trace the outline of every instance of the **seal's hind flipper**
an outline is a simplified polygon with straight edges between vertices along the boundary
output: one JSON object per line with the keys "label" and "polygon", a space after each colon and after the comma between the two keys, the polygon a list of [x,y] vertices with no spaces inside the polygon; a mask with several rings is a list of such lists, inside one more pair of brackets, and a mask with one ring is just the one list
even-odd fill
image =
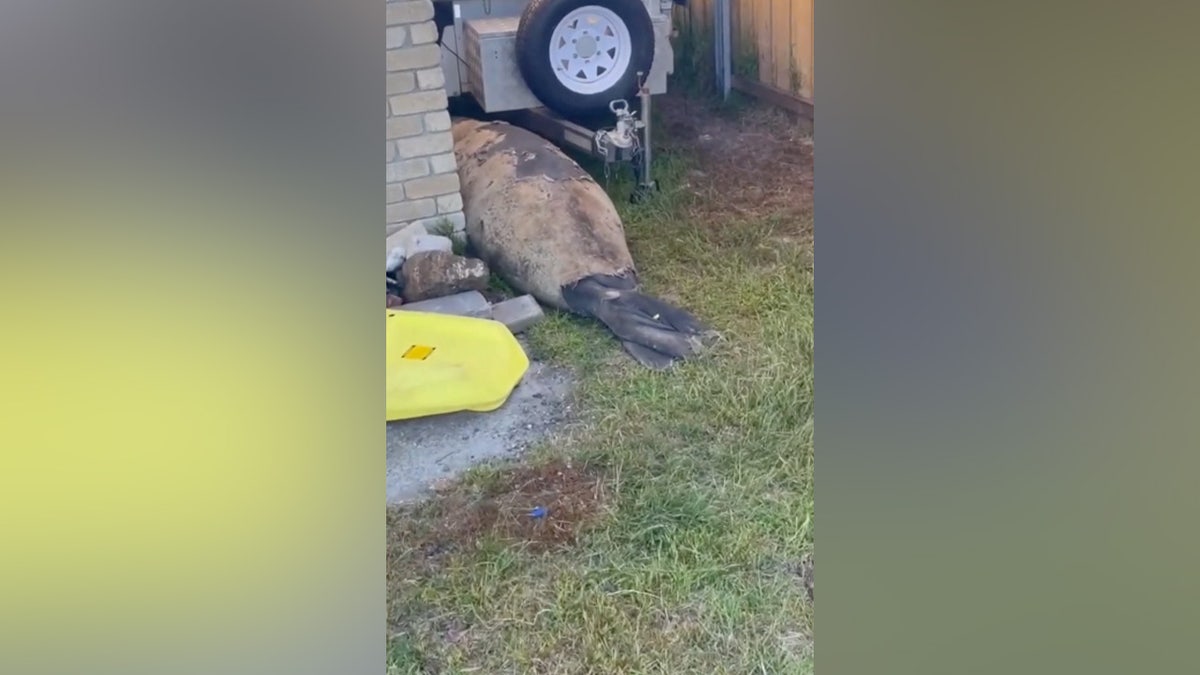
{"label": "seal's hind flipper", "polygon": [[696,354],[703,346],[701,337],[711,333],[706,327],[688,313],[661,300],[638,292],[632,279],[605,275],[595,275],[563,289],[562,294],[569,308],[578,313],[596,318],[606,325],[621,341],[627,352],[644,366],[656,369],[666,369],[675,362]]}
{"label": "seal's hind flipper", "polygon": [[675,359],[667,355],[634,342],[622,341],[622,345],[628,354],[634,358],[638,363],[645,367],[655,370],[664,370],[675,364]]}

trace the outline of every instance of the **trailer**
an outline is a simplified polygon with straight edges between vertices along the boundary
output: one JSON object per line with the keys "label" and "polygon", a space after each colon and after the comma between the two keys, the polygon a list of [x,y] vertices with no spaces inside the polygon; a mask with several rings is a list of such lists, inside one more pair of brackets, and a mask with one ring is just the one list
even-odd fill
{"label": "trailer", "polygon": [[651,173],[651,96],[666,92],[668,79],[675,66],[671,42],[673,6],[686,4],[686,0],[434,0],[435,17],[448,97],[468,97],[487,115],[507,119],[533,130],[552,141],[594,155],[609,165],[626,162],[633,167],[637,185],[632,198],[639,200],[657,188]]}

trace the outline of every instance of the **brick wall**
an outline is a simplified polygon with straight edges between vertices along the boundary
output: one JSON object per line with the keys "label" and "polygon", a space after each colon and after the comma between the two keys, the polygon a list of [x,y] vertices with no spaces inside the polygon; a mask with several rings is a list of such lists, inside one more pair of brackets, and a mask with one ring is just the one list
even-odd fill
{"label": "brick wall", "polygon": [[444,219],[460,232],[465,226],[457,168],[454,155],[444,78],[431,0],[386,0],[387,32],[387,190],[386,227],[388,235],[416,221],[430,228]]}

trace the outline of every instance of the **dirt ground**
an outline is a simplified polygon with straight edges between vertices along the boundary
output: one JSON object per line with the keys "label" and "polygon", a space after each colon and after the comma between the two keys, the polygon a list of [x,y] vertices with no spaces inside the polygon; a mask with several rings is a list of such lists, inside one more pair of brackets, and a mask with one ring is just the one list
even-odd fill
{"label": "dirt ground", "polygon": [[[689,172],[687,186],[698,198],[689,211],[703,220],[751,219],[766,216],[778,219],[811,222],[814,167],[812,126],[788,112],[760,105],[744,110],[719,111],[679,94],[666,94],[658,105],[664,128],[659,131],[674,141],[689,140],[695,143],[688,147],[703,169]],[[812,232],[810,227],[802,233],[811,242]]]}

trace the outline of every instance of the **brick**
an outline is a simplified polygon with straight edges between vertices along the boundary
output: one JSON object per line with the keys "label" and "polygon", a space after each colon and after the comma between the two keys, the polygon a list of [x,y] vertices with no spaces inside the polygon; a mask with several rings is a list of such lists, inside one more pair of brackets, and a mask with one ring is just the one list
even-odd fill
{"label": "brick", "polygon": [[391,26],[386,29],[386,46],[388,50],[405,46],[409,33],[409,29],[404,26]]}
{"label": "brick", "polygon": [[396,144],[399,155],[403,158],[426,157],[447,152],[453,149],[453,136],[448,132],[439,132],[435,133],[427,133],[417,136],[397,140]]}
{"label": "brick", "polygon": [[431,197],[430,199],[410,200],[386,206],[386,222],[391,223],[404,223],[420,219],[430,218],[436,214],[436,203]]}
{"label": "brick", "polygon": [[[392,183],[403,182],[424,177],[429,175],[429,164],[427,160],[423,158],[417,158],[398,161],[388,164],[387,177],[387,183]],[[406,193],[411,198],[411,193]]]}
{"label": "brick", "polygon": [[437,41],[437,28],[435,22],[428,22],[412,25],[410,28],[412,44],[417,45],[432,43]]}
{"label": "brick", "polygon": [[[399,72],[395,73],[388,73],[386,77],[386,94],[389,96],[411,92],[416,89],[416,80],[415,73],[411,72]],[[389,102],[388,110],[390,115],[391,106]]]}
{"label": "brick", "polygon": [[432,173],[437,174],[453,172],[457,172],[457,167],[456,158],[453,152],[449,152],[429,157]]}
{"label": "brick", "polygon": [[544,312],[535,299],[530,295],[524,295],[492,305],[492,318],[506,325],[512,333],[516,334],[524,331],[544,318]]}
{"label": "brick", "polygon": [[431,0],[406,0],[398,1],[391,0],[387,1],[386,22],[388,26],[416,23],[433,19],[434,15],[433,6]]}
{"label": "brick", "polygon": [[405,182],[405,192],[409,199],[418,199],[456,193],[460,188],[458,174],[448,173],[409,180]]}
{"label": "brick", "polygon": [[448,99],[444,89],[414,92],[395,96],[389,97],[390,110],[392,115],[405,115],[443,110],[448,108]]}
{"label": "brick", "polygon": [[450,113],[446,110],[427,113],[424,120],[425,128],[431,131],[444,131],[452,129]]}
{"label": "brick", "polygon": [[424,90],[443,88],[446,84],[444,72],[440,66],[438,67],[416,71],[416,75],[419,89]]}
{"label": "brick", "polygon": [[397,151],[393,143],[387,140],[386,145],[386,160],[389,164],[397,159]]}
{"label": "brick", "polygon": [[463,201],[460,193],[456,191],[455,193],[441,196],[436,199],[439,214],[446,214],[459,212],[463,210]]}
{"label": "brick", "polygon": [[436,43],[390,50],[385,54],[388,72],[415,70],[433,67],[441,64],[441,55],[440,48]]}
{"label": "brick", "polygon": [[386,186],[386,204],[390,204],[402,201],[405,199],[402,183],[397,182]]}
{"label": "brick", "polygon": [[407,311],[416,311],[443,314],[449,314],[477,318],[491,318],[492,314],[491,306],[479,291],[469,291],[442,297],[403,305],[401,309]]}
{"label": "brick", "polygon": [[386,138],[390,140],[409,137],[418,135],[425,131],[422,115],[405,115],[389,117],[386,122]]}

